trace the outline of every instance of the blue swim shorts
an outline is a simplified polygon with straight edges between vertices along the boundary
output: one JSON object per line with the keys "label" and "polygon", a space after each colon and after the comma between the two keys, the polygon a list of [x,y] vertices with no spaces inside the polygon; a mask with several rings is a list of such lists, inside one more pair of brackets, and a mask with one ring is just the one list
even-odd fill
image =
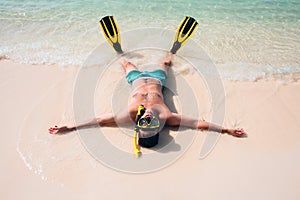
{"label": "blue swim shorts", "polygon": [[165,86],[165,82],[167,77],[165,71],[161,70],[162,69],[158,69],[150,72],[148,71],[139,72],[141,71],[134,70],[130,71],[126,76],[126,78],[129,84],[132,84],[132,82],[140,78],[152,78],[156,79],[160,81],[162,86],[164,87]]}

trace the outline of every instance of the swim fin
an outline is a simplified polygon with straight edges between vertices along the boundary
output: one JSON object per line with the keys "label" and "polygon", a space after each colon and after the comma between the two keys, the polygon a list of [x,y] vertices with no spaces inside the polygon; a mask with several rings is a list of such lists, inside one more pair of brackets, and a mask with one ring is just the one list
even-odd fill
{"label": "swim fin", "polygon": [[116,52],[120,54],[123,53],[121,46],[120,32],[116,22],[113,16],[104,16],[99,22],[100,26],[102,29],[102,31],[106,39],[109,43],[115,50]]}
{"label": "swim fin", "polygon": [[195,19],[191,17],[185,16],[185,17],[181,23],[177,30],[172,48],[170,51],[174,54],[186,43],[193,34],[195,31],[198,25],[198,23]]}

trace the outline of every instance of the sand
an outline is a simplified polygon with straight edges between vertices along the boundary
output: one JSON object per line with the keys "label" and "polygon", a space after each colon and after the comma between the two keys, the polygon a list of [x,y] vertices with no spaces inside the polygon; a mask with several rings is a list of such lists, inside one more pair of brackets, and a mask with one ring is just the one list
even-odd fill
{"label": "sand", "polygon": [[[79,71],[79,67],[61,67],[57,66],[16,64],[6,59],[0,61],[1,116],[1,129],[2,138],[0,147],[2,162],[1,166],[0,199],[135,199],[139,198],[148,199],[259,199],[300,199],[300,176],[298,172],[300,165],[300,128],[299,124],[300,118],[300,82],[284,83],[280,81],[235,82],[229,81],[224,81],[225,101],[225,115],[224,126],[235,127],[243,127],[247,133],[247,138],[237,138],[227,135],[221,135],[215,147],[208,156],[203,159],[199,159],[201,147],[207,136],[214,133],[202,132],[197,133],[190,148],[175,162],[161,169],[151,173],[133,174],[120,172],[105,166],[93,158],[86,150],[76,132],[61,136],[51,135],[46,132],[50,126],[74,123],[72,106],[74,85]],[[130,136],[114,134],[109,140],[118,142],[118,137],[122,138],[123,143],[115,144],[131,152]],[[209,108],[202,106],[201,111],[205,119],[209,119]],[[210,105],[209,98],[204,97],[200,105]],[[119,129],[111,127],[104,129],[116,134]],[[191,84],[197,79],[191,75],[187,75]],[[204,95],[200,88],[195,88],[195,94]],[[109,101],[103,108],[106,112],[111,106]],[[120,72],[115,72],[115,76],[120,76]]]}

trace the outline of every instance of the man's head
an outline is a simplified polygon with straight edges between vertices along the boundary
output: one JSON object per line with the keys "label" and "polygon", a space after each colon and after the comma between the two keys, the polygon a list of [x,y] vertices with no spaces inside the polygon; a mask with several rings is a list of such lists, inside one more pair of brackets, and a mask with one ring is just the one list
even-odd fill
{"label": "man's head", "polygon": [[158,131],[155,135],[145,138],[143,138],[139,137],[138,144],[143,147],[150,148],[156,146],[158,143],[159,138],[159,134]]}
{"label": "man's head", "polygon": [[[142,107],[140,105],[136,123],[136,124],[139,130],[139,138],[138,143],[140,146],[150,148],[158,144],[159,136],[158,129],[159,131],[160,123],[157,117],[152,110],[148,109],[145,109],[142,105]],[[140,107],[143,108],[141,112]]]}

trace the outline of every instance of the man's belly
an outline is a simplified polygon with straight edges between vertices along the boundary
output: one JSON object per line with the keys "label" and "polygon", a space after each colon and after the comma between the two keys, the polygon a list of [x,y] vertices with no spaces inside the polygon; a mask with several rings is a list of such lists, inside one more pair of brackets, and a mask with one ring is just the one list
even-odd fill
{"label": "man's belly", "polygon": [[141,104],[145,105],[143,106],[158,104],[163,104],[164,102],[162,91],[162,87],[160,84],[160,82],[155,79],[150,78],[144,79],[146,78],[142,78],[134,81],[132,86],[132,90],[129,102],[129,104],[134,106],[138,106]]}

